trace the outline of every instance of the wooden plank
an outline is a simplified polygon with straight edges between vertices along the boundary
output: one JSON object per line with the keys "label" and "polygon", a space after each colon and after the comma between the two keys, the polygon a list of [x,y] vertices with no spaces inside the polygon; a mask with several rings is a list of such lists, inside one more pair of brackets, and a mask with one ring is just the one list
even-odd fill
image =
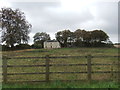
{"label": "wooden plank", "polygon": [[87,56],[50,56],[52,57],[48,57],[51,58],[55,59],[60,58],[85,58]]}
{"label": "wooden plank", "polygon": [[87,58],[87,67],[88,75],[88,79],[89,83],[91,80],[91,70],[92,72],[91,68],[92,70],[91,64],[91,60],[92,56],[90,55],[88,55]]}
{"label": "wooden plank", "polygon": [[17,83],[15,82],[19,83],[24,82],[30,83],[28,82],[47,82],[44,80],[23,80],[17,81],[19,80],[15,81],[16,80],[12,81],[14,80],[10,81],[7,81],[11,83]]}
{"label": "wooden plank", "polygon": [[[87,66],[89,64],[51,64],[48,66]],[[93,65],[119,65],[117,64],[90,64]]]}
{"label": "wooden plank", "polygon": [[9,58],[9,60],[12,59],[38,59],[42,58],[42,59],[47,57],[14,57],[12,58],[13,57]]}
{"label": "wooden plank", "polygon": [[[36,72],[34,73],[9,73],[6,75],[22,75],[35,74],[46,74],[46,72]],[[88,73],[86,72],[49,72],[49,74],[64,74],[77,73]],[[48,80],[48,77],[47,78]]]}
{"label": "wooden plank", "polygon": [[3,83],[7,83],[7,59],[5,58],[1,61],[3,61]]}
{"label": "wooden plank", "polygon": [[[7,67],[45,67],[47,65],[7,65]],[[48,66],[86,66],[88,64],[51,64]],[[90,64],[93,65],[106,65],[104,66],[109,65],[119,65],[117,64]],[[4,67],[2,66],[0,66],[0,67]]]}
{"label": "wooden plank", "polygon": [[[22,75],[35,74],[46,74],[46,72],[36,72],[34,73],[7,73],[7,75]],[[49,74],[73,74],[71,73],[75,74],[73,73],[79,73],[77,74],[82,73],[80,74],[84,73],[82,74],[87,73],[89,72],[49,72]],[[95,72],[90,72],[93,73],[111,73],[111,71],[93,71]],[[120,73],[120,71],[113,71],[113,73]]]}
{"label": "wooden plank", "polygon": [[79,73],[77,74],[82,73],[88,73],[86,72],[50,72],[50,74],[72,74]]}
{"label": "wooden plank", "polygon": [[[19,83],[24,82],[30,83],[28,82],[47,82],[44,80],[19,80],[21,81],[17,80],[18,81],[13,80],[11,81],[7,81],[11,83],[17,83],[15,82]],[[82,79],[78,79],[80,80],[58,80],[61,81],[86,81]],[[57,81],[55,80],[48,80],[51,82]]]}
{"label": "wooden plank", "polygon": [[6,67],[45,67],[47,65],[9,65]]}
{"label": "wooden plank", "polygon": [[[52,56],[48,58],[58,59],[57,58],[59,59],[60,58],[87,58],[87,56]],[[47,57],[12,57],[14,58],[10,57],[12,58],[9,57],[8,60],[17,59],[38,59],[42,58],[43,59]],[[120,57],[120,56],[92,56],[92,58],[107,58],[111,57],[116,58]]]}
{"label": "wooden plank", "polygon": [[88,64],[51,64],[48,66],[86,66]]}
{"label": "wooden plank", "polygon": [[97,64],[90,64],[93,65],[106,65],[104,66],[111,65],[119,65],[117,64],[99,64],[95,63]]}
{"label": "wooden plank", "polygon": [[34,72],[32,73],[7,73],[7,75],[22,75],[35,74],[47,74],[44,72]]}
{"label": "wooden plank", "polygon": [[[87,56],[52,56],[48,58],[52,58],[54,59],[57,58],[55,59],[60,58],[85,58]],[[11,59],[34,59],[45,58],[46,60],[46,56],[44,57],[18,57],[8,58]]]}
{"label": "wooden plank", "polygon": [[[45,67],[47,65],[9,65],[6,67]],[[52,66],[84,66],[88,64],[50,64],[49,67]]]}
{"label": "wooden plank", "polygon": [[[47,82],[44,80],[31,80],[27,81],[29,80],[24,81],[26,80],[21,81],[23,80],[20,81],[16,80],[18,81],[13,80],[15,81],[11,80],[13,81],[7,81],[10,83],[20,83],[24,82],[28,83],[31,82],[29,83],[33,82],[37,82],[35,83],[40,82]],[[78,81],[82,82],[86,82],[88,80],[84,79],[85,80],[81,79],[77,79],[79,80],[59,80],[60,81],[65,82],[69,82],[74,81],[72,82],[76,81],[75,82],[77,81],[80,82]],[[56,80],[51,80],[48,82],[55,82]],[[107,82],[111,80],[107,79],[103,80],[106,81],[107,81]],[[58,80],[57,80],[57,81],[58,81]]]}
{"label": "wooden plank", "polygon": [[49,59],[49,55],[46,55],[46,82],[49,82],[49,73],[50,75],[49,70],[49,64],[50,60]]}
{"label": "wooden plank", "polygon": [[[112,72],[110,71],[95,71],[93,72],[90,73],[110,73]],[[113,71],[112,73],[120,73],[119,71]]]}
{"label": "wooden plank", "polygon": [[94,58],[111,58],[109,57],[113,58],[117,58],[120,57],[120,56],[91,56]]}
{"label": "wooden plank", "polygon": [[113,66],[115,63],[113,60],[113,65],[111,65],[111,77],[112,81],[114,78],[113,67]]}
{"label": "wooden plank", "polygon": [[[47,65],[7,65],[7,67],[45,67]],[[86,66],[88,64],[51,64],[48,66]],[[93,65],[106,65],[104,66],[109,65],[119,65],[117,64],[90,64]],[[2,66],[0,66],[0,67],[4,67]]]}
{"label": "wooden plank", "polygon": [[[120,58],[118,58],[118,71],[120,72]],[[118,82],[120,88],[120,74],[119,72],[118,74]]]}

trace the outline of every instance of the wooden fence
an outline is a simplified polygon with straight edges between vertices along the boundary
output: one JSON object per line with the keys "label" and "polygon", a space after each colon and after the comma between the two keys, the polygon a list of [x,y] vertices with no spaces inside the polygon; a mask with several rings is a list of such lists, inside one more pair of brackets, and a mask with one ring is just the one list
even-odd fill
{"label": "wooden fence", "polygon": [[[45,80],[41,81],[40,80],[34,81],[23,81],[26,82],[49,82],[50,80],[50,74],[56,73],[57,74],[64,74],[68,73],[66,74],[79,73],[86,73],[87,75],[88,82],[89,81],[93,80],[91,78],[92,73],[117,73],[118,75],[119,78],[119,76],[120,76],[120,67],[119,69],[120,65],[120,61],[118,60],[119,61],[115,64],[116,63],[113,64],[119,66],[118,67],[118,71],[111,71],[113,70],[109,71],[99,71],[93,72],[92,69],[92,65],[114,65],[112,64],[114,63],[108,64],[92,64],[91,62],[92,58],[111,58],[109,57],[115,58],[119,58],[120,56],[94,56],[90,55],[84,56],[51,56],[47,55],[44,57],[21,57],[7,58],[3,58],[3,67],[2,65],[3,69],[3,74],[2,72],[3,78],[3,82],[5,83],[9,82],[7,80],[7,76],[10,75],[19,75],[34,74],[45,74]],[[46,60],[44,65],[7,65],[7,61],[11,59],[40,59],[38,58],[44,59]],[[50,67],[53,66],[87,66],[87,72],[50,72]],[[7,71],[7,67],[46,67],[45,72],[41,72],[27,73],[8,73]],[[87,63],[85,64],[53,64],[55,65],[51,64],[50,63],[50,59],[56,59],[59,58],[85,58],[87,59]],[[118,81],[120,80],[120,78],[117,79],[119,80]]]}

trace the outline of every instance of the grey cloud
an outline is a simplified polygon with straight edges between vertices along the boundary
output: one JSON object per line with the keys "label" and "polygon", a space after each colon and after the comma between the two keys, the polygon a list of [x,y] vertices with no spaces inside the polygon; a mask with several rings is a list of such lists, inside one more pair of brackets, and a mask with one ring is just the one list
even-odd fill
{"label": "grey cloud", "polygon": [[29,9],[37,9],[38,10],[39,9],[51,7],[56,7],[60,5],[60,2],[56,1],[58,2],[13,2],[12,5],[14,7],[23,8],[28,10]]}
{"label": "grey cloud", "polygon": [[120,2],[119,0],[118,7],[118,42],[120,42],[120,38],[119,40],[120,36]]}
{"label": "grey cloud", "polygon": [[[117,4],[119,3],[115,2],[101,2],[103,3],[98,2],[100,3],[96,3],[94,4],[96,11],[95,10],[95,15],[94,19],[90,20],[91,23],[88,23],[88,21],[84,22],[81,24],[80,24],[83,28],[84,26],[86,30],[87,27],[88,31],[90,28],[91,30],[94,29],[101,29],[105,31],[110,37],[110,39],[114,41],[112,42],[115,42],[115,37],[117,41],[118,37],[117,36],[118,32],[118,9]],[[113,38],[114,38],[114,40],[112,39]]]}
{"label": "grey cloud", "polygon": [[110,34],[114,33],[115,34],[116,32],[116,35],[118,31],[117,27],[118,29],[118,5],[117,7],[118,3],[116,2],[103,2],[105,3],[100,3],[96,4],[97,6],[98,13],[97,11],[98,19],[98,23],[100,19],[101,20],[104,20],[106,23],[105,27],[104,25],[102,26],[101,24],[101,28],[102,27]]}
{"label": "grey cloud", "polygon": [[[31,37],[30,43],[32,42],[33,38],[32,36],[37,32],[46,32],[52,34],[52,37],[58,30],[69,29],[73,31],[74,31],[79,28],[81,29],[82,28],[89,30],[90,29],[102,29],[109,34],[112,39],[113,36],[117,36],[118,32],[117,26],[118,28],[117,19],[117,3],[109,2],[96,3],[92,6],[95,6],[96,12],[96,16],[95,16],[91,13],[89,8],[84,9],[79,12],[79,9],[76,13],[76,11],[65,11],[61,9],[61,4],[58,0],[57,2],[40,2],[34,3],[28,2],[16,3],[12,3],[12,7],[15,8],[20,8],[20,10],[24,11],[27,19],[29,20],[33,27],[31,31],[30,37]],[[88,23],[90,21],[93,23]],[[103,24],[101,23],[102,21],[103,23]],[[115,41],[115,40],[116,39],[112,40]],[[113,34],[115,35],[112,35]],[[116,38],[117,40],[117,37]]]}

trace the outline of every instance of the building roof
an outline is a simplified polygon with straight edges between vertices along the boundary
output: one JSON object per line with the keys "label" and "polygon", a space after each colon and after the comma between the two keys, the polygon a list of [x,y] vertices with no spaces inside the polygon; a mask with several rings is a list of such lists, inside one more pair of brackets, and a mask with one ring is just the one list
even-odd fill
{"label": "building roof", "polygon": [[59,42],[56,40],[46,40],[48,41],[44,41],[47,42]]}

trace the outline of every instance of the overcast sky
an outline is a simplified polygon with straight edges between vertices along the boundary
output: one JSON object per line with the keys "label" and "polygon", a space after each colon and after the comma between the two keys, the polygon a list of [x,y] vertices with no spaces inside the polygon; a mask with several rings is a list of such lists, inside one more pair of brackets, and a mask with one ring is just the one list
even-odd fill
{"label": "overcast sky", "polygon": [[105,31],[109,36],[111,41],[114,43],[118,42],[118,1],[120,0],[23,0],[0,0],[0,7],[10,7],[14,9],[18,8],[25,13],[26,18],[32,25],[31,33],[30,34],[29,33],[30,39],[29,43],[32,44],[33,42],[33,37],[35,33],[40,32],[47,32],[51,37],[53,40],[55,37],[55,33],[62,30],[68,29],[72,31],[74,31],[78,29],[92,30],[96,30],[96,29]]}

